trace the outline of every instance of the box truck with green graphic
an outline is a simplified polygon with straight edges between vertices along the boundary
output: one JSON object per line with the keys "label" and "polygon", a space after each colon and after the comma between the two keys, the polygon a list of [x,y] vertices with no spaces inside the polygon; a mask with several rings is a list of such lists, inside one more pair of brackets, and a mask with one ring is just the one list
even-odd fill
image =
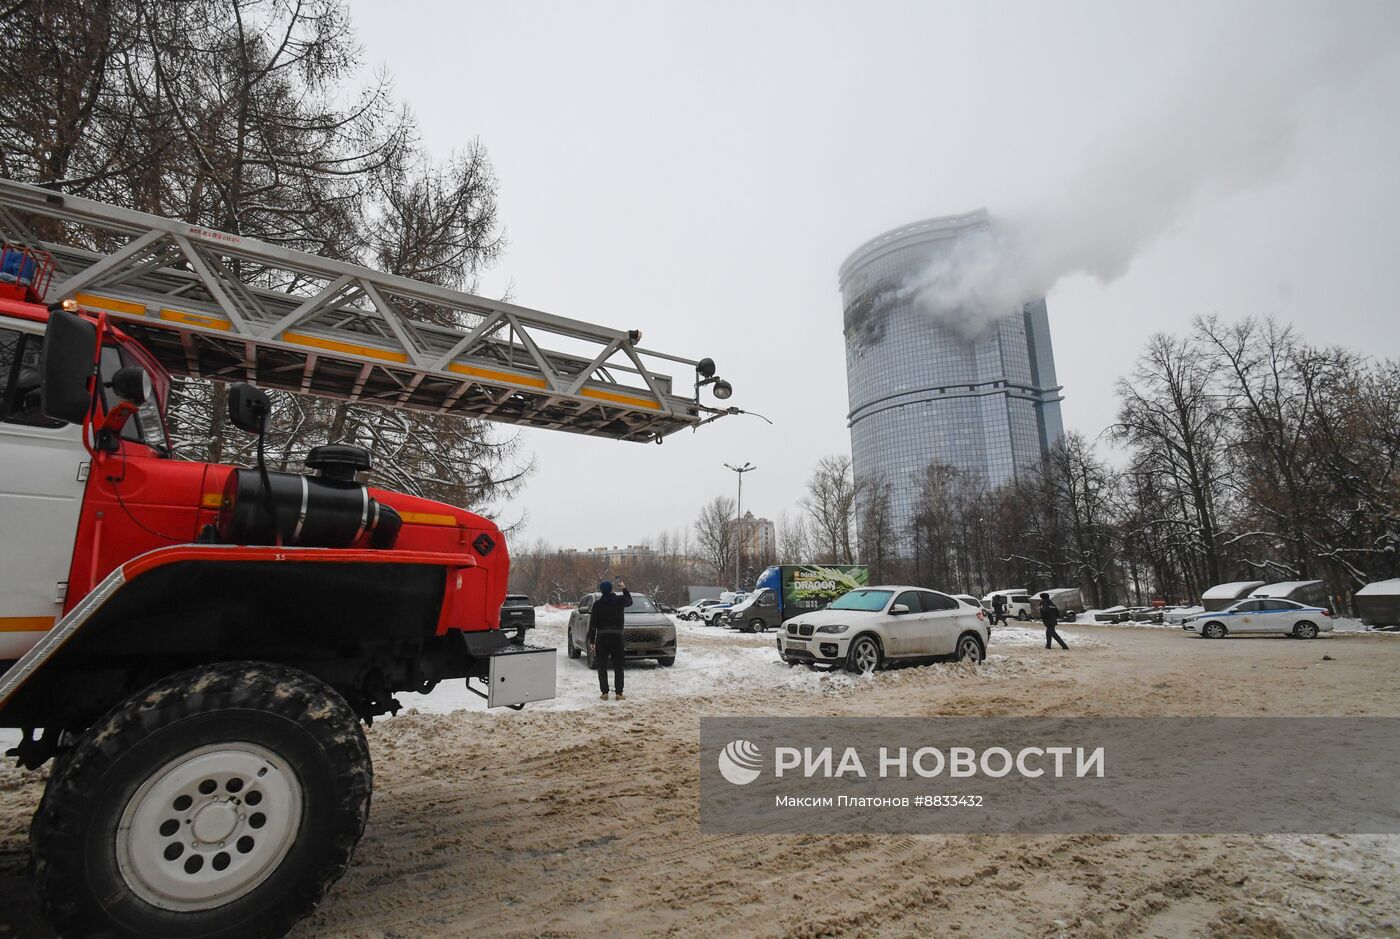
{"label": "box truck with green graphic", "polygon": [[869,569],[863,565],[835,565],[807,564],[803,565],[778,565],[767,568],[757,579],[754,592],[729,611],[724,625],[747,632],[760,632],[776,627],[793,616],[822,609],[847,591],[869,586]]}

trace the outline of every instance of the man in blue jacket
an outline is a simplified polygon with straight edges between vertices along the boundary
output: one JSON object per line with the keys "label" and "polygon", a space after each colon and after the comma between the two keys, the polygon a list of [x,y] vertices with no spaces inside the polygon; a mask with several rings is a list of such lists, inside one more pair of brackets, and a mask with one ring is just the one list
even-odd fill
{"label": "man in blue jacket", "polygon": [[632,606],[632,598],[624,583],[619,579],[617,586],[622,591],[621,595],[614,593],[613,583],[603,580],[599,585],[600,596],[593,603],[590,614],[587,642],[594,650],[595,665],[598,672],[601,700],[608,700],[609,690],[607,671],[610,660],[612,664],[617,700],[623,700],[625,651],[624,644],[625,608]]}

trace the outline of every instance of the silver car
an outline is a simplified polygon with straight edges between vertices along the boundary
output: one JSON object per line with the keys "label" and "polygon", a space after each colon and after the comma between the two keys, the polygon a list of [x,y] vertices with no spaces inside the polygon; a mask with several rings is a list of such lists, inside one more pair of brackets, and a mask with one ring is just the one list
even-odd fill
{"label": "silver car", "polygon": [[[676,653],[676,628],[670,617],[662,613],[650,597],[631,593],[632,605],[624,610],[624,654],[627,659],[654,659],[662,666],[674,665]],[[568,657],[577,659],[586,653],[589,668],[595,667],[594,651],[586,643],[592,607],[599,594],[595,592],[584,596],[570,616],[566,637]]]}
{"label": "silver car", "polygon": [[1236,602],[1222,610],[1205,612],[1183,624],[1183,629],[1211,639],[1218,639],[1234,634],[1282,634],[1301,639],[1313,639],[1321,632],[1332,632],[1333,626],[1328,610],[1278,598],[1252,598]]}

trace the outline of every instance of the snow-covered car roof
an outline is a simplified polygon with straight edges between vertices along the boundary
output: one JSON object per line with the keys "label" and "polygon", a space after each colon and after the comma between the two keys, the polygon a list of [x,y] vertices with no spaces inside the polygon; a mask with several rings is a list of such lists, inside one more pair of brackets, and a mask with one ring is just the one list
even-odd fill
{"label": "snow-covered car roof", "polygon": [[1373,582],[1361,588],[1355,592],[1355,596],[1395,596],[1400,595],[1400,577],[1386,580]]}
{"label": "snow-covered car roof", "polygon": [[1234,582],[1217,585],[1206,590],[1202,595],[1202,599],[1231,599],[1239,597],[1247,591],[1251,591],[1265,586],[1265,582],[1259,581],[1250,581],[1248,582]]}

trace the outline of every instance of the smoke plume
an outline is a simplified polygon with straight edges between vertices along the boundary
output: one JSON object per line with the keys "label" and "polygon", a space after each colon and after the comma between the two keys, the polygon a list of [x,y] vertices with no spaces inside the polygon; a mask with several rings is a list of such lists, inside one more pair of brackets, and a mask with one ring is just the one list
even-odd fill
{"label": "smoke plume", "polygon": [[1400,47],[1400,4],[1351,2],[1300,7],[1283,4],[1251,9],[1248,20],[1222,24],[1210,46],[1191,63],[1189,75],[1090,150],[1074,174],[1030,204],[993,212],[990,228],[963,236],[903,286],[902,297],[971,338],[1048,292],[1065,277],[1084,273],[1108,284],[1123,275],[1142,251],[1180,222],[1198,204],[1263,184],[1277,177],[1293,157],[1307,114],[1355,85]]}

